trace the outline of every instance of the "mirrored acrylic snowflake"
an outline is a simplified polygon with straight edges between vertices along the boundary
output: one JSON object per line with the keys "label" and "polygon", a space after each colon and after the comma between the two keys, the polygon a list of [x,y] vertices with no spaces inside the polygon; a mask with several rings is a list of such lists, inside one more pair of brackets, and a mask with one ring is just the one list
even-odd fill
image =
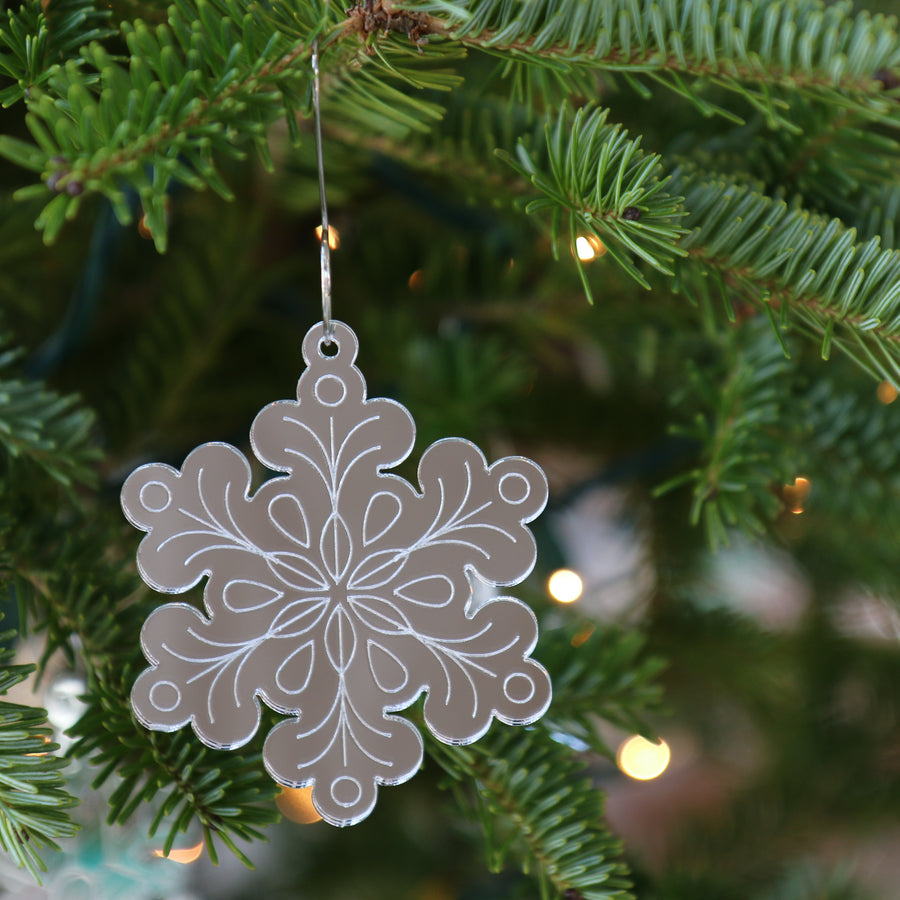
{"label": "mirrored acrylic snowflake", "polygon": [[302,350],[308,367],[298,382],[297,401],[274,402],[258,413],[250,434],[254,453],[269,468],[289,474],[268,480],[251,496],[249,463],[237,449],[224,443],[208,443],[191,452],[180,471],[163,464],[144,465],[129,476],[121,492],[124,511],[134,525],[148,532],[137,553],[141,576],[156,591],[183,593],[206,576],[205,615],[186,603],[167,603],[147,617],[141,640],[151,666],[136,681],[131,700],[140,722],[152,729],[171,731],[190,723],[203,743],[222,750],[239,747],[254,735],[260,720],[259,699],[290,718],[271,730],[264,747],[265,765],[278,783],[296,787],[313,784],[313,802],[324,819],[338,825],[354,824],[368,815],[375,804],[378,784],[398,784],[412,777],[422,761],[423,743],[417,727],[392,713],[410,706],[424,690],[426,726],[443,742],[465,744],[483,736],[494,716],[509,724],[530,724],[550,705],[550,677],[529,655],[538,639],[535,615],[516,598],[497,598],[473,612],[467,570],[496,585],[513,585],[529,575],[535,561],[535,543],[525,524],[541,513],[547,498],[546,478],[536,464],[522,457],[505,457],[489,467],[477,446],[460,439],[438,440],[423,453],[418,471],[421,493],[402,478],[382,471],[404,461],[412,449],[415,430],[409,411],[391,399],[366,399],[366,381],[353,364],[359,344],[348,326],[334,322],[334,344],[325,344],[321,322],[307,333]]}

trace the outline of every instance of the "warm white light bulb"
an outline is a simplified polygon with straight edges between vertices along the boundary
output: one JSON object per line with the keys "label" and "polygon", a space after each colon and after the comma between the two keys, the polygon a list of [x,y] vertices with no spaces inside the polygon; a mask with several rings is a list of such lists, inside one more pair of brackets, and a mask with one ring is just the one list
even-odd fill
{"label": "warm white light bulb", "polygon": [[800,514],[804,512],[805,507],[804,505],[811,491],[811,481],[803,476],[799,476],[795,478],[793,485],[785,485],[783,491],[783,496],[788,509],[794,514]]}
{"label": "warm white light bulb", "polygon": [[202,854],[204,846],[204,842],[202,840],[194,846],[186,848],[176,849],[172,849],[166,854],[161,850],[158,849],[153,851],[154,855],[158,857],[182,864],[189,864],[196,861]]}
{"label": "warm white light bulb", "polygon": [[668,767],[671,757],[671,752],[667,743],[660,739],[659,743],[654,743],[637,734],[625,740],[619,747],[617,755],[617,763],[620,769],[631,778],[638,780],[651,780],[661,775]]}
{"label": "warm white light bulb", "polygon": [[561,603],[571,603],[577,600],[583,593],[583,581],[577,573],[568,569],[559,569],[550,576],[547,586],[548,592],[553,599]]}
{"label": "warm white light bulb", "polygon": [[301,824],[311,824],[318,821],[322,818],[313,805],[311,797],[313,787],[293,788],[282,786],[280,792],[276,795],[275,802],[278,809],[286,818]]}
{"label": "warm white light bulb", "polygon": [[590,261],[596,256],[596,252],[587,238],[583,236],[576,237],[575,247],[578,258],[582,261]]}

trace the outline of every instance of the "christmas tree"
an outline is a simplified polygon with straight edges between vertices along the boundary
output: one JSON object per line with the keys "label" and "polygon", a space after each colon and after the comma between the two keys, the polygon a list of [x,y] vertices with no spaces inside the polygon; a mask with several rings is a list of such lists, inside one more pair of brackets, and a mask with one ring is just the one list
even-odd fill
{"label": "christmas tree", "polygon": [[[348,8],[322,0],[140,0],[32,0],[7,5],[0,26],[1,171],[0,548],[4,620],[0,718],[0,886],[13,895],[16,866],[43,878],[50,896],[68,897],[66,876],[91,869],[95,897],[165,897],[190,887],[196,897],[611,898],[802,900],[895,897],[900,723],[900,404],[892,405],[900,387],[900,41],[889,3],[749,0],[363,0]],[[538,460],[550,479],[550,505],[536,524],[537,569],[514,593],[536,613],[541,635],[533,655],[550,672],[554,699],[544,718],[524,728],[497,723],[476,743],[449,746],[431,737],[420,705],[407,712],[426,743],[423,770],[410,783],[382,789],[375,813],[351,829],[313,823],[303,789],[281,789],[266,772],[261,752],[274,712],[244,746],[210,750],[186,726],[170,733],[145,729],[128,701],[142,669],[141,624],[163,599],[141,581],[134,561],[140,535],[123,519],[118,494],[132,469],[158,460],[179,468],[196,444],[226,440],[249,454],[248,428],[261,406],[294,395],[304,333],[320,319],[320,204],[312,105],[313,47],[318,47],[335,316],[355,328],[371,396],[401,401],[418,422],[416,452],[397,471],[416,485],[415,462],[429,443],[452,434],[475,442],[491,461],[516,453]],[[144,847],[124,882],[124,844]],[[178,598],[203,610],[202,584]]]}

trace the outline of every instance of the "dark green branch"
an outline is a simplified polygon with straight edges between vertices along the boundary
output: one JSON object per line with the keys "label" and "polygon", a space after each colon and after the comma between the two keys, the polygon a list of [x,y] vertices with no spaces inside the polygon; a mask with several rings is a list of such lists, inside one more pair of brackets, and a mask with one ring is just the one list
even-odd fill
{"label": "dark green branch", "polygon": [[583,777],[583,770],[567,748],[551,739],[543,730],[521,732],[498,724],[474,746],[454,747],[427,740],[427,752],[455,779],[474,779],[478,798],[474,805],[475,814],[488,837],[491,867],[499,872],[508,856],[518,857],[523,870],[535,873],[542,882],[542,896],[563,895],[572,890],[595,900],[626,900],[628,884],[626,867],[617,859],[621,848],[605,827],[603,794]]}
{"label": "dark green branch", "polygon": [[769,0],[765,2],[712,4],[706,0],[638,4],[624,0],[596,0],[588,5],[579,0],[528,0],[514,5],[497,0],[406,0],[404,7],[443,16],[450,39],[495,55],[516,57],[531,65],[619,72],[629,78],[643,75],[691,99],[703,112],[724,112],[705,100],[693,82],[718,85],[736,93],[764,112],[771,122],[796,130],[783,99],[772,94],[781,90],[796,91],[842,106],[858,108],[871,117],[896,119],[883,94],[883,73],[900,65],[900,46],[891,20],[883,16],[852,15],[850,3],[827,5],[817,0],[789,3]]}

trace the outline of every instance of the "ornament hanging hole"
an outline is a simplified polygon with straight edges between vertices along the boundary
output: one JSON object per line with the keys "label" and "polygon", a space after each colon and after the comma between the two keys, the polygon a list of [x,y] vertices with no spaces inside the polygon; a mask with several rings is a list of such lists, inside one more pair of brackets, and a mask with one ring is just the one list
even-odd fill
{"label": "ornament hanging hole", "polygon": [[326,358],[334,358],[339,354],[340,350],[339,342],[333,337],[330,340],[324,337],[319,340],[318,351],[320,356]]}

